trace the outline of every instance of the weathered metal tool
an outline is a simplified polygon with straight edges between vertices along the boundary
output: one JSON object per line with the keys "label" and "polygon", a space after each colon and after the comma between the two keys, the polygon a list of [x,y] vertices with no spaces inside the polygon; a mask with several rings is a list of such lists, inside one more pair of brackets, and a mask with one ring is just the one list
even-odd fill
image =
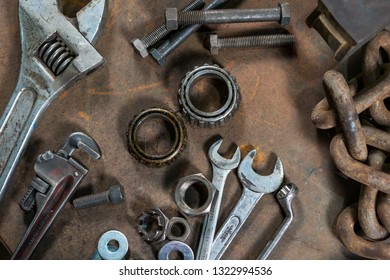
{"label": "weathered metal tool", "polygon": [[104,59],[93,46],[98,40],[103,22],[107,9],[107,0],[93,0],[86,6],[78,12],[76,17],[72,22],[60,12],[57,0],[25,0],[19,2],[19,23],[21,42],[21,64],[18,82],[4,113],[0,120],[0,202],[4,196],[6,188],[36,126],[39,119],[50,104],[61,92],[103,64]]}

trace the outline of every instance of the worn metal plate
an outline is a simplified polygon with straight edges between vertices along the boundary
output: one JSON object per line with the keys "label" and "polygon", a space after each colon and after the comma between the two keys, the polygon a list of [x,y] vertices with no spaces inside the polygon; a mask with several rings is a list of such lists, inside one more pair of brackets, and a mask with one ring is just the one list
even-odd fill
{"label": "worn metal plate", "polygon": [[[129,257],[135,259],[155,259],[157,250],[162,244],[150,246],[141,239],[136,229],[137,217],[146,209],[160,207],[170,218],[179,214],[174,199],[175,184],[181,177],[201,171],[211,180],[212,169],[205,153],[219,134],[225,139],[221,152],[228,151],[233,142],[242,147],[251,144],[259,150],[255,166],[259,172],[266,171],[278,155],[282,160],[285,168],[286,180],[294,182],[301,190],[294,206],[297,218],[269,258],[274,259],[342,259],[354,257],[345,250],[333,231],[336,218],[344,207],[355,200],[359,190],[356,185],[338,176],[330,158],[328,148],[331,138],[331,134],[317,131],[310,119],[312,108],[323,98],[322,77],[325,71],[337,66],[331,51],[323,40],[306,26],[305,19],[316,7],[318,1],[290,1],[292,8],[292,18],[288,29],[296,35],[297,43],[293,50],[269,49],[221,50],[219,56],[211,56],[203,45],[209,31],[218,31],[222,36],[260,33],[278,28],[277,24],[234,24],[203,27],[170,56],[165,66],[161,67],[151,58],[142,59],[131,49],[130,40],[142,37],[163,20],[164,8],[182,5],[182,1],[165,0],[161,1],[147,0],[131,1],[110,1],[109,14],[102,37],[96,47],[106,60],[106,64],[62,94],[48,109],[38,124],[24,156],[15,174],[8,192],[0,207],[0,234],[11,250],[16,247],[32,217],[23,214],[18,205],[32,177],[35,158],[46,149],[56,150],[71,132],[82,131],[92,136],[99,144],[103,153],[102,160],[84,162],[91,169],[74,196],[106,190],[113,183],[120,183],[125,187],[126,202],[116,206],[102,206],[91,209],[75,210],[68,204],[51,227],[33,255],[32,259],[89,259],[96,249],[99,238],[106,231],[116,229],[123,232],[129,240],[130,251]],[[126,134],[129,121],[143,109],[159,106],[178,111],[177,90],[186,72],[203,63],[216,63],[228,69],[241,87],[242,101],[238,113],[224,126],[217,129],[202,129],[188,125],[188,146],[181,158],[170,166],[152,169],[137,162],[127,153]],[[224,256],[225,259],[255,259],[283,219],[282,211],[273,195],[266,195],[255,209]],[[17,9],[17,1],[0,0],[0,92],[0,111],[3,111],[17,81],[20,56]],[[230,211],[240,195],[241,189],[236,173],[232,173],[227,180],[219,225]],[[233,1],[226,7],[253,8],[277,6],[275,1]],[[187,242],[195,252],[202,219],[189,219],[193,231]]]}

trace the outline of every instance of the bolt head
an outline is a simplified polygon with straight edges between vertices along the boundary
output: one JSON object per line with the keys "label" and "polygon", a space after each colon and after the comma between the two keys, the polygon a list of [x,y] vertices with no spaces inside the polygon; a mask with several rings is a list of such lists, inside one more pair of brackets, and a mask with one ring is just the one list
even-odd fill
{"label": "bolt head", "polygon": [[159,65],[163,66],[165,63],[165,59],[160,52],[156,49],[152,49],[150,52],[150,53],[153,57],[158,63]]}
{"label": "bolt head", "polygon": [[178,13],[177,8],[166,8],[165,15],[166,23],[166,27],[168,31],[175,30],[179,29],[178,28]]}
{"label": "bolt head", "polygon": [[132,39],[131,43],[135,51],[143,58],[147,57],[149,54],[147,49],[143,42],[139,39],[137,38],[133,40]]}
{"label": "bolt head", "polygon": [[115,186],[111,186],[109,192],[109,198],[111,203],[115,204],[119,203],[124,202],[124,197],[123,190],[121,185],[113,185]]}
{"label": "bolt head", "polygon": [[289,24],[291,16],[291,11],[289,3],[280,3],[277,5],[279,5],[281,13],[280,22],[279,20],[280,25],[284,26]]}
{"label": "bolt head", "polygon": [[216,34],[211,34],[210,37],[209,42],[210,40],[210,51],[212,55],[217,55],[219,51],[219,47],[220,48],[218,44],[218,35]]}

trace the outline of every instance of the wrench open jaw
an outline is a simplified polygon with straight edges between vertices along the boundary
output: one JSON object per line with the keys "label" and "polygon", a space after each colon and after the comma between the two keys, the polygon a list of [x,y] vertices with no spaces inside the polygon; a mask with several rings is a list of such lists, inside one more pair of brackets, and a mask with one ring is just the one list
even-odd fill
{"label": "wrench open jaw", "polygon": [[210,259],[215,260],[220,259],[256,205],[264,194],[276,191],[282,184],[284,177],[284,172],[281,160],[278,158],[275,164],[274,171],[269,175],[264,176],[256,173],[252,167],[253,162],[256,154],[256,150],[253,150],[247,154],[241,162],[238,168],[238,175],[243,188],[243,192],[239,200],[217,233],[213,243],[210,255]]}
{"label": "wrench open jaw", "polygon": [[0,203],[4,196],[6,188],[35,128],[40,117],[51,103],[61,92],[99,67],[104,63],[104,59],[92,45],[99,37],[101,28],[107,9],[107,0],[93,0],[77,14],[77,28],[60,11],[57,0],[24,0],[19,2],[19,22],[21,42],[21,64],[18,82],[3,115],[0,119]]}

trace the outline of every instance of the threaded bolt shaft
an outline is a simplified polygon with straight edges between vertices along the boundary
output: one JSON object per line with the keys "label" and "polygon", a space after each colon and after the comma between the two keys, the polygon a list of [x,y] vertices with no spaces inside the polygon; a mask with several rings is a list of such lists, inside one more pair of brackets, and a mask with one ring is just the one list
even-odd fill
{"label": "threaded bolt shaft", "polygon": [[74,208],[79,209],[88,208],[105,204],[116,204],[120,203],[124,201],[124,197],[123,190],[122,186],[118,185],[115,185],[110,187],[110,189],[104,192],[89,195],[81,197],[78,198],[73,200],[73,204]]}
{"label": "threaded bolt shaft", "polygon": [[[131,42],[136,51],[144,58],[149,54],[147,50],[149,47],[154,45],[155,44],[171,32],[171,31],[167,29],[165,22],[164,24],[160,25],[149,34],[143,38],[141,39],[135,39]],[[179,12],[179,14],[183,12],[202,9],[204,5],[205,5],[204,0],[195,0],[188,5]]]}
{"label": "threaded bolt shaft", "polygon": [[216,10],[186,11],[178,13],[176,8],[167,8],[165,13],[166,17],[166,25],[168,30],[176,30],[179,26],[186,25],[212,24],[231,23],[254,22],[261,22],[276,21],[283,25],[287,25],[289,22],[291,13],[288,3],[279,4],[279,6],[275,8],[255,9],[234,9]]}
{"label": "threaded bolt shaft", "polygon": [[215,34],[210,34],[210,50],[211,54],[218,54],[219,48],[236,48],[259,47],[276,47],[289,46],[295,44],[295,36],[291,34],[278,34],[268,35],[250,36],[240,37],[224,38],[220,38]]}

